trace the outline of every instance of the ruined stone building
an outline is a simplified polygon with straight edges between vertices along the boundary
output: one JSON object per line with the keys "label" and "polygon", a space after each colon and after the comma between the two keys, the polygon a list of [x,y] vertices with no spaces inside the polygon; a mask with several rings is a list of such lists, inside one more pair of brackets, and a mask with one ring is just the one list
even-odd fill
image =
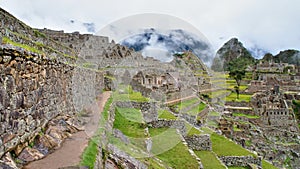
{"label": "ruined stone building", "polygon": [[298,130],[295,119],[294,114],[292,109],[289,105],[289,101],[279,90],[279,86],[275,86],[273,90],[271,90],[263,92],[259,92],[253,95],[251,102],[252,105],[254,109],[254,113],[259,116],[261,121],[261,125],[268,127],[274,127],[293,132],[297,132]]}

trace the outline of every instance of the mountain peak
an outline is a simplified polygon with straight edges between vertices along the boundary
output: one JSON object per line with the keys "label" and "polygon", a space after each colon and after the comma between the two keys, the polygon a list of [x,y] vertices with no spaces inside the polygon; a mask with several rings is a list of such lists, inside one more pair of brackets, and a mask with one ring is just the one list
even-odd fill
{"label": "mountain peak", "polygon": [[238,39],[239,38],[232,38],[224,44],[217,52],[216,56],[214,60],[211,68],[214,70],[218,71],[222,71],[225,70],[226,72],[229,62],[241,57],[246,59],[250,61],[250,62],[254,61],[254,59],[251,54],[243,45]]}

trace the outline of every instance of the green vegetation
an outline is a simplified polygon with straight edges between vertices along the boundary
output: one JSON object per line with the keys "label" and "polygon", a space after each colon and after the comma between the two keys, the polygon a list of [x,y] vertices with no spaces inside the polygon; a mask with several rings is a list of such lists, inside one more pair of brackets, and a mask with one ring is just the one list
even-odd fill
{"label": "green vegetation", "polygon": [[143,123],[143,118],[141,113],[139,109],[131,108],[124,108],[116,107],[118,113],[124,117],[122,118],[125,118],[129,120],[134,122]]}
{"label": "green vegetation", "polygon": [[220,163],[220,162],[214,154],[213,152],[209,151],[195,151],[195,154],[200,158],[204,168],[211,169],[225,169],[226,167]]}
{"label": "green vegetation", "polygon": [[145,124],[143,123],[142,122],[142,116],[140,111],[136,109],[130,108],[116,108],[115,113],[115,120],[113,124],[113,127],[118,129],[124,133],[126,135],[130,137],[137,138],[143,138],[145,137],[144,128]]}
{"label": "green vegetation", "polygon": [[228,169],[251,169],[249,167],[235,166],[230,166],[232,167],[228,167]]}
{"label": "green vegetation", "polygon": [[5,37],[2,37],[2,42],[6,44],[10,44],[14,46],[20,47],[24,49],[35,53],[40,54],[45,53],[41,51],[40,50],[35,48],[28,45],[23,44],[15,42],[11,40],[7,37],[3,36]]}
{"label": "green vegetation", "polygon": [[46,35],[43,33],[42,33],[39,31],[35,29],[33,31],[36,37],[39,37],[46,38]]}
{"label": "green vegetation", "polygon": [[188,114],[197,116],[195,115],[197,115],[203,110],[206,108],[206,104],[202,102],[201,103],[194,107],[190,110],[186,112]]}
{"label": "green vegetation", "polygon": [[241,82],[244,77],[245,79],[246,74],[246,70],[247,66],[253,64],[254,62],[254,57],[253,59],[251,55],[244,57],[239,57],[235,59],[230,61],[227,68],[229,72],[229,77],[235,80],[236,84],[234,87],[236,93],[236,97],[238,101],[239,100],[240,90]]}
{"label": "green vegetation", "polygon": [[232,93],[226,97],[226,101],[233,101],[240,102],[244,101],[246,102],[250,102],[252,95],[246,94],[239,94],[239,98],[236,98],[235,94],[233,93]]}
{"label": "green vegetation", "polygon": [[213,98],[220,97],[221,96],[230,94],[230,91],[228,90],[216,90],[218,91],[214,91],[210,93],[209,92],[209,96],[208,94],[209,98]]}
{"label": "green vegetation", "polygon": [[125,86],[127,87],[123,87],[120,89],[119,90],[123,89],[124,90],[123,92],[117,91],[113,93],[113,97],[115,101],[129,101],[144,102],[148,102],[149,100],[150,99],[145,97],[139,92],[137,92],[133,91],[133,90],[131,86]]}
{"label": "green vegetation", "polygon": [[265,169],[277,169],[277,167],[276,167],[264,160],[262,160],[262,168]]}
{"label": "green vegetation", "polygon": [[178,118],[175,116],[170,112],[168,110],[160,109],[158,112],[158,117],[162,119],[172,120],[176,120]]}
{"label": "green vegetation", "polygon": [[212,133],[211,135],[212,147],[213,151],[219,156],[245,156],[250,155],[254,156],[254,154],[243,148],[239,145],[233,142],[228,140],[228,139],[221,135],[215,134],[217,133]]}
{"label": "green vegetation", "polygon": [[108,111],[112,102],[112,98],[110,97],[105,104],[103,111],[100,118],[98,129],[96,132],[96,133],[90,140],[81,157],[81,162],[79,163],[83,166],[87,166],[90,168],[94,168],[94,164],[96,160],[96,157],[98,153],[98,146],[100,138],[100,133],[103,132],[103,127],[108,116]]}
{"label": "green vegetation", "polygon": [[213,111],[208,114],[210,116],[220,116],[220,113]]}
{"label": "green vegetation", "polygon": [[[300,120],[300,100],[294,100],[292,101],[293,105],[293,108],[295,115],[298,120]],[[300,127],[300,124],[299,125]]]}
{"label": "green vegetation", "polygon": [[84,166],[88,166],[90,168],[94,168],[94,163],[95,163],[98,152],[98,148],[99,138],[97,137],[93,137],[89,142],[87,147],[85,149],[83,153],[81,159],[82,157],[81,163],[80,161],[80,165]]}
{"label": "green vegetation", "polygon": [[212,134],[213,132],[214,131],[207,127],[201,127],[200,130],[201,130],[203,134]]}
{"label": "green vegetation", "polygon": [[179,111],[188,107],[192,105],[197,103],[198,101],[199,103],[199,99],[197,98],[194,98],[190,99],[181,101],[178,105],[177,103],[178,108],[178,112]]}
{"label": "green vegetation", "polygon": [[[189,152],[187,147],[182,143],[179,135],[177,134],[176,129],[156,128],[150,128],[149,130],[150,134],[152,137],[153,144],[151,152],[156,155],[156,157],[163,161],[169,166],[173,168],[198,168],[198,164],[196,159],[191,156]],[[172,142],[169,141],[172,140]]]}
{"label": "green vegetation", "polygon": [[103,109],[103,112],[102,113],[105,120],[108,120],[109,110],[112,103],[113,102],[113,98],[111,96],[107,101]]}
{"label": "green vegetation", "polygon": [[260,118],[260,116],[254,115],[249,115],[241,113],[234,113],[231,115],[238,117],[246,117],[250,119],[255,119]]}
{"label": "green vegetation", "polygon": [[201,134],[201,132],[197,129],[188,123],[187,122],[185,123],[186,129],[188,132],[187,136],[188,135],[189,136]]}

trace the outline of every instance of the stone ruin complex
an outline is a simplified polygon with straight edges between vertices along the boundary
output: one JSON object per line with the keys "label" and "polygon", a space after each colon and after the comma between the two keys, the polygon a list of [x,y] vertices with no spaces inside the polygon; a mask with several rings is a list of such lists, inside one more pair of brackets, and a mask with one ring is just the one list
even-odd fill
{"label": "stone ruin complex", "polygon": [[[108,124],[104,127],[127,144],[130,140],[120,131],[112,127],[114,119],[115,106],[126,108],[133,107],[140,110],[146,123],[154,128],[168,127],[177,129],[191,150],[212,150],[212,143],[209,135],[199,135],[187,136],[185,122],[197,127],[204,125],[208,116],[214,109],[209,106],[195,116],[183,113],[177,116],[177,120],[159,119],[157,109],[166,102],[190,96],[197,97],[204,92],[213,88],[210,78],[210,74],[204,63],[189,51],[179,54],[171,63],[163,63],[151,57],[143,57],[142,54],[112,41],[107,37],[84,34],[78,32],[68,33],[46,29],[33,29],[22,23],[5,11],[1,9],[0,13],[1,23],[0,37],[1,41],[0,76],[0,121],[0,154],[3,158],[0,165],[6,166],[4,159],[11,159],[9,152],[28,162],[27,155],[33,152],[28,147],[28,143],[36,139],[40,141],[51,138],[46,154],[52,149],[58,147],[64,138],[80,129],[79,122],[74,118],[75,114],[85,109],[85,105],[91,104],[103,90],[115,90],[120,85],[131,85],[133,90],[140,92],[144,96],[154,98],[151,102],[117,102],[112,104],[109,111]],[[250,103],[239,103],[244,107],[243,113],[256,117],[252,119],[245,117],[233,117],[233,112],[224,112],[220,109],[223,118],[217,118],[219,131],[248,149],[258,153],[258,158],[243,156],[223,156],[218,158],[227,166],[249,166],[249,163],[261,168],[262,157],[280,166],[287,156],[292,158],[295,163],[300,162],[299,147],[299,130],[292,107],[292,100],[300,100],[300,75],[299,69],[293,65],[282,63],[263,62],[254,67],[253,78],[250,82],[245,92],[253,95]],[[148,168],[145,164],[127,154],[110,144],[106,148],[110,152],[109,157],[117,163],[140,168]],[[99,151],[97,158],[98,166],[107,162],[102,161],[102,151]],[[43,158],[44,154],[32,157],[31,161]],[[56,126],[61,125],[62,121],[66,124],[58,132]],[[14,46],[4,42],[4,40],[18,43]],[[28,49],[24,50],[19,44],[24,44]],[[45,136],[40,134],[46,127]],[[199,168],[204,168],[199,159]],[[99,150],[103,150],[106,147],[99,146]],[[289,90],[295,93],[284,93]],[[272,141],[276,144],[266,144]],[[36,51],[30,51],[33,47]],[[106,139],[106,135],[101,135]]]}

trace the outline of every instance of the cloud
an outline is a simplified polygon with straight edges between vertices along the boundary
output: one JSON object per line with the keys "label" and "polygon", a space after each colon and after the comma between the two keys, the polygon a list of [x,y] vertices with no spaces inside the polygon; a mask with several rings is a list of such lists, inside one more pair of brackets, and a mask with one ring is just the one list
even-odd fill
{"label": "cloud", "polygon": [[[300,49],[300,31],[298,30],[300,26],[300,15],[298,11],[300,4],[300,0],[291,0],[287,1],[277,0],[228,0],[224,1],[216,0],[201,0],[197,1],[193,0],[178,1],[164,0],[153,0],[149,1],[143,0],[130,0],[126,1],[118,0],[105,1],[91,0],[82,1],[64,0],[51,0],[46,1],[34,0],[4,0],[0,2],[0,6],[4,8],[31,26],[41,28],[47,27],[48,28],[68,31],[66,32],[80,31],[84,33],[89,32],[84,25],[74,25],[69,22],[71,19],[81,21],[85,23],[94,23],[96,32],[106,25],[123,17],[144,13],[155,13],[166,14],[178,17],[188,22],[193,25],[205,35],[213,45],[215,51],[223,44],[225,40],[233,37],[237,37],[243,42],[246,47],[250,46],[255,43],[259,47],[276,54],[281,50],[289,48]],[[160,25],[169,25],[168,20],[160,23]],[[218,38],[223,36],[223,39]]]}
{"label": "cloud", "polygon": [[173,54],[183,52],[189,50],[199,57],[202,61],[208,65],[211,65],[212,60],[214,56],[210,44],[206,40],[198,36],[187,31],[181,30],[165,30],[163,31],[152,28],[150,29],[145,29],[144,32],[134,34],[119,42],[122,44],[129,47],[129,48],[133,48],[137,51],[141,51],[144,56],[148,56],[153,57],[159,60],[167,62],[171,61],[173,58]]}

